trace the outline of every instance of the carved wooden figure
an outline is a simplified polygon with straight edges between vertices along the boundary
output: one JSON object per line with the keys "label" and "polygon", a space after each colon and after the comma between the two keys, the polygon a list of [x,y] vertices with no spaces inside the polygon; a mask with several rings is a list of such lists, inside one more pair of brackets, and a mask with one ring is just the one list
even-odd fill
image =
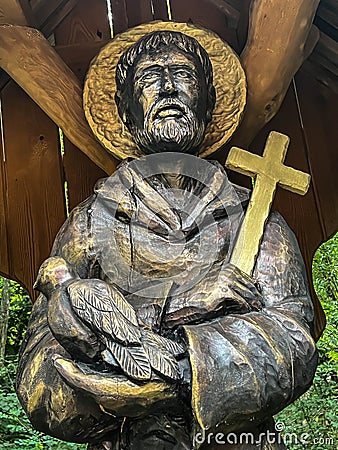
{"label": "carved wooden figure", "polygon": [[[267,430],[275,433],[272,416],[301,395],[311,384],[317,361],[317,353],[312,335],[314,315],[302,259],[294,236],[281,216],[273,211],[268,217],[252,274],[247,274],[230,262],[250,198],[250,191],[230,183],[222,165],[199,158],[215,151],[231,137],[239,123],[245,106],[246,90],[245,76],[237,57],[215,34],[189,25],[159,22],[140,26],[120,35],[103,49],[91,66],[86,82],[84,101],[86,117],[96,136],[113,155],[126,159],[112,176],[98,182],[93,195],[74,209],[57,236],[51,255],[62,259],[69,268],[62,272],[61,283],[55,281],[59,269],[52,271],[52,290],[42,283],[51,261],[42,266],[37,284],[44,294],[35,303],[29,328],[21,353],[17,383],[17,391],[31,421],[40,430],[66,440],[90,443],[90,449],[165,449],[220,448],[209,433],[221,433],[225,442],[229,433],[234,433],[239,440],[223,448],[238,449],[283,449],[284,445],[276,432],[273,444],[267,438]],[[130,361],[133,351],[141,347],[148,358],[146,376],[135,376]],[[162,357],[177,369],[177,376],[169,376],[160,369]],[[119,322],[126,325],[134,338],[125,341],[120,334]],[[164,350],[150,357],[146,348],[150,340]],[[242,432],[250,433],[253,440],[246,444],[238,443]],[[74,336],[75,344],[69,346],[68,332]],[[72,326],[61,329],[67,316]],[[126,359],[116,345],[129,352]],[[107,305],[97,309],[98,299]],[[105,364],[114,358],[118,364]]]}

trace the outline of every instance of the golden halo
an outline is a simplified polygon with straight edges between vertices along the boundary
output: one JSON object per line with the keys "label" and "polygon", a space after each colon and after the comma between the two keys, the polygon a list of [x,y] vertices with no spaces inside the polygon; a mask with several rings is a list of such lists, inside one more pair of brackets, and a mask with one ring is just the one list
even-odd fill
{"label": "golden halo", "polygon": [[204,157],[214,152],[229,140],[239,123],[244,109],[246,98],[246,84],[245,75],[238,58],[230,46],[213,32],[189,24],[157,21],[137,26],[118,35],[103,48],[92,63],[90,67],[86,78],[83,98],[85,115],[90,126],[96,137],[107,150],[120,159],[128,157],[141,157],[143,153],[134,142],[132,137],[120,119],[114,97],[116,91],[115,72],[117,63],[122,53],[146,34],[156,31],[165,30],[180,32],[196,39],[208,53],[212,64],[214,76],[214,84],[216,91],[216,102],[211,121],[207,127],[204,140],[199,151],[199,156]]}

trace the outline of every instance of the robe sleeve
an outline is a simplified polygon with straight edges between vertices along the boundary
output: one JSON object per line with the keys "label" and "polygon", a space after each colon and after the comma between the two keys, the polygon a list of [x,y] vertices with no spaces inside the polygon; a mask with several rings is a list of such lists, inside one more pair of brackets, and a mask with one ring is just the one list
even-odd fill
{"label": "robe sleeve", "polygon": [[273,213],[268,221],[253,275],[260,285],[265,305],[261,311],[242,315],[232,314],[207,323],[196,325],[187,325],[183,327],[188,343],[190,360],[192,371],[192,409],[197,422],[202,429],[213,428],[222,422],[226,431],[235,431],[251,424],[264,421],[298,398],[311,384],[317,364],[317,352],[311,333],[313,318],[313,306],[309,295],[304,265],[295,237],[280,215]]}
{"label": "robe sleeve", "polygon": [[[100,440],[119,425],[118,421],[103,413],[94,401],[80,392],[76,392],[63,381],[53,364],[53,355],[58,354],[69,359],[68,353],[60,346],[51,333],[47,321],[47,299],[41,294],[33,306],[31,318],[20,353],[17,377],[17,390],[18,396],[33,426],[40,431],[60,439],[81,442]],[[88,224],[88,210],[93,199],[89,199],[74,209],[72,213],[59,232],[52,251],[52,255],[58,255],[68,260],[75,268],[81,276],[86,277],[91,268],[92,262],[90,244],[91,246]]]}

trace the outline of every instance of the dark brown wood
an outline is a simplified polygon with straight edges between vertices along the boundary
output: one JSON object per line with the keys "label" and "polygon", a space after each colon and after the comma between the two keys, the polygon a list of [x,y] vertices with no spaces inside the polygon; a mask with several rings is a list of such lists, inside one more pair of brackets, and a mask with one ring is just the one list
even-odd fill
{"label": "dark brown wood", "polygon": [[54,30],[72,10],[77,4],[78,0],[64,0],[58,8],[53,11],[45,18],[42,23],[42,18],[37,18],[37,22],[42,24],[38,27],[45,36],[48,37],[52,34]]}
{"label": "dark brown wood", "polygon": [[92,59],[97,55],[100,50],[108,41],[100,40],[102,41],[90,41],[85,43],[56,46],[55,47],[56,52],[60,55],[62,59],[69,67],[80,81],[82,86],[85,76],[88,70],[89,65]]}
{"label": "dark brown wood", "polygon": [[33,6],[32,6],[35,18],[36,18],[37,22],[41,27],[48,19],[48,18],[58,11],[63,5],[63,4],[67,2],[67,0],[53,0],[53,2],[47,1],[42,1],[33,3]]}
{"label": "dark brown wood", "polygon": [[54,31],[55,41],[56,45],[61,45],[78,44],[95,41],[96,42],[109,40],[110,36],[110,29],[107,14],[107,7],[106,0],[97,0],[94,2],[90,0],[81,0],[71,12]]}
{"label": "dark brown wood", "polygon": [[26,19],[28,24],[33,27],[39,26],[34,15],[30,0],[19,0],[19,3],[22,9],[24,15]]}
{"label": "dark brown wood", "polygon": [[337,216],[338,218],[338,163],[337,152],[338,130],[336,125],[337,119],[337,107],[338,95],[331,92],[325,85],[317,82],[302,69],[296,76],[296,86],[299,98],[300,112],[305,135],[309,161],[316,191],[317,201],[317,207],[321,215],[321,219],[323,232],[323,240],[326,240],[338,231]]}
{"label": "dark brown wood", "polygon": [[67,139],[65,141],[65,154],[63,160],[64,171],[68,186],[68,193],[69,209],[71,210],[82,201],[93,193],[93,189],[97,180],[101,178],[108,177],[106,173],[92,162],[89,158],[76,147]]}
{"label": "dark brown wood", "polygon": [[52,2],[41,2],[35,5],[33,9],[34,14],[37,23],[40,29],[43,27],[52,16],[57,16],[60,10],[64,7],[66,3],[71,4],[76,4],[77,0],[55,0]]}
{"label": "dark brown wood", "polygon": [[[97,54],[100,49],[110,39],[110,30],[107,17],[107,8],[105,0],[93,3],[92,1],[89,0],[79,3],[55,31],[56,49],[63,58],[82,82],[87,71],[91,59]],[[93,193],[93,188],[97,179],[105,177],[106,173],[95,164],[74,145],[66,138],[64,142],[65,153],[63,159],[65,178],[68,184],[68,192],[69,208],[71,209],[87,197]]]}
{"label": "dark brown wood", "polygon": [[[10,262],[8,275],[22,284],[29,293],[33,295],[32,285],[36,275],[37,268],[50,252],[51,246],[57,232],[65,217],[65,208],[63,184],[60,166],[60,154],[58,142],[58,132],[56,127],[53,123],[41,110],[14,82],[10,82],[4,89],[1,96],[3,111],[3,120],[6,163],[5,167],[6,191],[7,201],[5,205],[5,219],[8,232],[7,247],[8,258]],[[8,265],[0,268],[1,272],[6,274]],[[1,247],[3,242],[1,238]]]}
{"label": "dark brown wood", "polygon": [[[7,217],[7,196],[8,192],[7,185],[6,168],[5,161],[4,144],[2,138],[2,133],[0,133],[0,200],[0,273],[1,275],[9,278],[11,272],[10,261],[10,257],[8,249],[8,240],[9,238],[8,233],[8,229],[6,221]],[[0,111],[2,121],[2,107]]]}
{"label": "dark brown wood", "polygon": [[129,28],[140,24],[149,22],[153,20],[153,17],[151,4],[151,0],[126,0],[126,8],[128,19],[128,26]]}
{"label": "dark brown wood", "polygon": [[236,31],[237,40],[237,44],[236,48],[239,54],[241,53],[244,47],[247,40],[248,30],[249,16],[250,6],[253,0],[242,0],[239,2],[236,0],[231,0],[231,2],[229,1],[233,6],[239,8],[240,15]]}
{"label": "dark brown wood", "polygon": [[318,8],[315,20],[316,25],[318,25],[321,29],[325,33],[336,40],[338,39],[338,21],[337,17],[338,13],[338,3],[334,0],[322,0]]}
{"label": "dark brown wood", "polygon": [[[236,10],[225,3],[220,1],[208,0],[200,0],[197,9],[195,0],[170,0],[172,19],[176,21],[186,22],[190,22],[204,27],[210,29],[215,32],[231,45],[234,49],[238,51],[236,30],[239,19],[239,14]],[[231,17],[227,15],[231,13]]]}
{"label": "dark brown wood", "polygon": [[167,4],[166,0],[152,0],[153,7],[154,13],[154,20],[162,20],[167,21],[168,19],[168,11]]}
{"label": "dark brown wood", "polygon": [[113,22],[114,34],[115,35],[124,31],[128,28],[128,19],[126,5],[126,0],[110,0],[113,18]]}
{"label": "dark brown wood", "polygon": [[306,66],[314,76],[324,84],[330,85],[331,90],[336,93],[338,93],[338,42],[337,42],[325,34],[321,32],[319,40],[314,50],[308,59]]}
{"label": "dark brown wood", "polygon": [[[330,237],[323,226],[323,216],[332,221],[331,231],[337,230],[337,221],[338,213],[333,206],[332,201],[337,205],[338,190],[335,176],[329,177],[334,168],[334,136],[327,130],[332,125],[333,115],[328,119],[329,112],[333,108],[327,103],[328,97],[324,97],[319,101],[322,105],[322,113],[317,109],[317,116],[313,114],[313,110],[309,115],[305,130],[303,131],[295,93],[291,85],[278,114],[264,128],[255,139],[249,149],[255,153],[260,153],[268,133],[272,130],[277,130],[290,136],[291,140],[286,160],[286,164],[309,173],[314,177],[315,183],[311,184],[308,193],[303,197],[292,194],[282,190],[278,190],[274,203],[274,208],[282,214],[296,235],[306,266],[312,297],[316,310],[315,330],[317,339],[323,330],[325,319],[320,303],[314,291],[312,280],[312,262],[314,254],[319,245]],[[314,82],[305,84],[306,80],[301,72],[298,83],[304,87],[299,93],[301,105],[306,98],[311,105],[313,93],[318,91],[318,83]],[[321,158],[320,148],[331,149],[323,152],[330,152],[327,156],[327,162],[317,169],[318,163],[311,160]],[[325,192],[327,196],[327,206],[324,211],[322,205],[317,202],[318,196],[325,196]],[[323,179],[320,184],[327,183],[326,188],[318,186],[317,176],[321,170]],[[318,108],[318,101],[316,101],[312,108]],[[332,169],[323,167],[332,163]],[[310,137],[307,130],[313,130]]]}

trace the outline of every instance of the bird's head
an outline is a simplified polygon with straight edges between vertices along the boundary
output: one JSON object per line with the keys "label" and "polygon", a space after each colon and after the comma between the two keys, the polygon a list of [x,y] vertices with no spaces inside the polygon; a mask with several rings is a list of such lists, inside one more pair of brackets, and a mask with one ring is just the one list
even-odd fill
{"label": "bird's head", "polygon": [[37,290],[47,296],[53,292],[53,290],[67,281],[78,277],[70,264],[64,259],[60,257],[50,257],[44,261],[40,267],[36,280],[33,286],[34,289]]}

